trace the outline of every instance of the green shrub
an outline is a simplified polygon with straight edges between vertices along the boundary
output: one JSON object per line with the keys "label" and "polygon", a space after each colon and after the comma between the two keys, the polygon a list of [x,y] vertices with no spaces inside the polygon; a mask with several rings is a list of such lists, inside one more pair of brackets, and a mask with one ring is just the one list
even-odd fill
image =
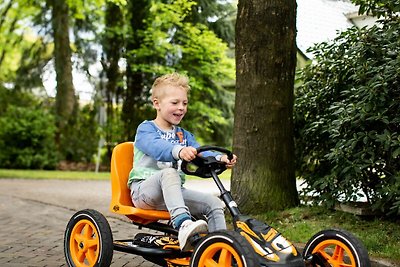
{"label": "green shrub", "polygon": [[400,9],[400,0],[352,0],[352,2],[359,6],[359,13],[364,14],[369,14],[379,18],[384,17],[386,17],[391,18],[399,15]]}
{"label": "green shrub", "polygon": [[296,92],[295,113],[296,150],[298,161],[298,171],[308,184],[304,193],[314,192],[319,200],[331,206],[338,200],[354,201],[363,196],[376,208],[391,213],[400,214],[400,58],[400,24],[397,18],[368,29],[360,29],[353,28],[339,35],[333,42],[319,44],[312,49],[317,63],[307,66],[299,75],[303,83]]}
{"label": "green shrub", "polygon": [[7,109],[2,115],[0,119],[0,167],[4,168],[33,169],[54,169],[57,162],[56,149],[54,140],[55,130],[55,125],[53,116],[38,107],[20,107],[8,105]]}

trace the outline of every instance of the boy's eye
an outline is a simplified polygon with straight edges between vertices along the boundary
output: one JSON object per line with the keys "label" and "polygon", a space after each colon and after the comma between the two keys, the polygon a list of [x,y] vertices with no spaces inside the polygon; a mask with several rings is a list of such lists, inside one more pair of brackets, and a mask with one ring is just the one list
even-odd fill
{"label": "boy's eye", "polygon": [[[177,105],[181,102],[179,101],[171,101],[170,103],[173,105]],[[182,105],[187,106],[188,104],[188,102],[182,102]]]}

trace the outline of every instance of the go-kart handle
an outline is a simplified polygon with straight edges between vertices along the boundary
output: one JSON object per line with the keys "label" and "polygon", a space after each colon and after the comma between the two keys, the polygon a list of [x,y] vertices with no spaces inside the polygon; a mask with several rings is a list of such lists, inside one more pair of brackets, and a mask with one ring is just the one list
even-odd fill
{"label": "go-kart handle", "polygon": [[[210,151],[217,151],[226,154],[229,160],[233,159],[233,155],[232,152],[224,148],[215,146],[202,146],[197,148],[197,154],[195,159],[190,162],[183,160],[182,162],[181,169],[185,174],[190,175],[198,176],[204,178],[208,178],[212,177],[211,169],[217,174],[219,174],[226,170],[225,162],[221,162],[216,160],[214,156],[204,157],[200,155],[201,152]],[[196,170],[192,171],[187,168],[189,163],[193,164],[197,166]]]}

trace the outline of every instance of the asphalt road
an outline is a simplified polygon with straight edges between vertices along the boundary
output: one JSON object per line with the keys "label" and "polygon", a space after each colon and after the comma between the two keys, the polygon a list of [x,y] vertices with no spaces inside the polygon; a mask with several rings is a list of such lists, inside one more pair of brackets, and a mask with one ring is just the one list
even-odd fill
{"label": "asphalt road", "polygon": [[[63,237],[66,226],[70,218],[76,211],[88,208],[94,209],[105,215],[111,227],[114,239],[126,239],[132,237],[139,231],[136,226],[132,225],[125,217],[111,213],[108,209],[111,193],[110,183],[106,181],[35,180],[13,179],[0,179],[0,267],[7,267],[43,267],[47,266],[51,267],[66,266],[63,249]],[[114,251],[112,266],[152,267],[157,266],[138,256]],[[197,180],[189,182],[187,186],[199,190],[217,193],[217,190],[210,180]],[[373,259],[373,267],[390,266],[396,266],[387,262]]]}

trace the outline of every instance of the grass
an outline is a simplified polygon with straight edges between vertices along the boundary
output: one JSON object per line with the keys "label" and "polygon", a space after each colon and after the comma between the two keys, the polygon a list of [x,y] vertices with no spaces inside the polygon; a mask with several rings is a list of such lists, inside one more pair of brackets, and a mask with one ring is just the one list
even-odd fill
{"label": "grass", "polygon": [[351,214],[335,210],[331,210],[321,207],[310,207],[303,206],[279,212],[269,212],[260,216],[256,216],[257,219],[267,222],[294,243],[304,243],[320,230],[331,228],[337,228],[349,231],[361,240],[368,251],[369,255],[374,258],[383,258],[391,261],[397,265],[400,264],[400,226],[399,221],[390,221],[374,217],[364,218]]}
{"label": "grass", "polygon": [[[98,173],[87,171],[68,171],[46,170],[26,170],[4,169],[0,169],[0,178],[27,179],[54,179],[77,180],[106,180],[110,179],[110,172],[98,172]],[[221,179],[229,179],[232,171],[228,170],[223,173],[220,176]],[[192,176],[188,176],[187,179],[203,179],[198,177]]]}
{"label": "grass", "polygon": [[65,171],[43,170],[20,170],[4,169],[0,169],[0,178],[6,178],[29,179],[54,179],[77,180],[106,180],[110,179],[110,172],[100,172],[96,173],[87,171],[88,172],[82,171]]}
{"label": "grass", "polygon": [[[260,220],[267,222],[294,243],[306,243],[309,238],[322,229],[333,228],[339,228],[344,229],[352,233],[362,241],[367,249],[371,257],[387,259],[400,266],[400,226],[399,221],[390,221],[379,218],[363,218],[347,213],[332,210],[328,210],[322,207],[310,207],[302,206],[279,212],[269,212],[261,215],[253,216]],[[0,169],[0,178],[39,179],[65,179],[88,180],[107,180],[111,177],[109,172],[86,172],[21,170],[16,170]],[[219,176],[223,179],[229,179],[230,175],[229,170]],[[189,179],[202,179],[195,177],[186,177]]]}

